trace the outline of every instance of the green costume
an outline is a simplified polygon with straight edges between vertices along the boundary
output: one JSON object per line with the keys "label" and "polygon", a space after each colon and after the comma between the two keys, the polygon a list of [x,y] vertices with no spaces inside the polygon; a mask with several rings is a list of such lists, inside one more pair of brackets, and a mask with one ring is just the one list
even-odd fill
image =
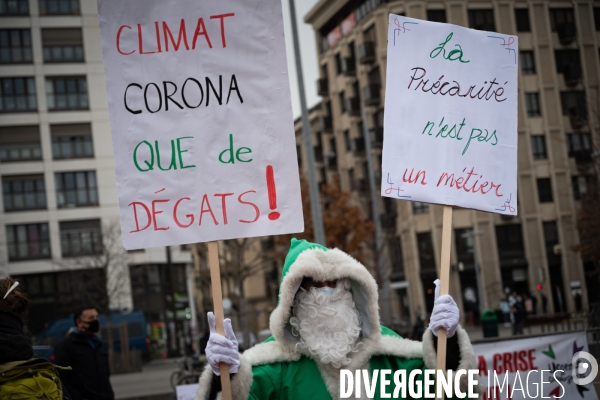
{"label": "green costume", "polygon": [[[361,318],[361,335],[359,339],[364,345],[363,349],[351,355],[351,364],[343,367],[353,372],[360,369],[372,371],[380,369],[390,369],[393,375],[386,377],[391,381],[386,392],[392,394],[394,389],[393,371],[405,369],[407,378],[413,369],[435,368],[436,354],[431,331],[427,329],[422,342],[403,339],[395,333],[379,324],[378,299],[378,289],[375,280],[364,266],[347,254],[337,249],[330,250],[317,244],[292,239],[292,245],[285,261],[279,295],[279,304],[270,316],[270,328],[274,336],[249,349],[240,357],[241,361],[238,373],[231,378],[233,400],[325,400],[338,399],[340,395],[340,369],[314,360],[307,351],[295,348],[299,338],[292,334],[289,322],[292,303],[304,277],[310,277],[317,281],[328,281],[349,278],[351,282],[351,291],[355,306]],[[459,327],[456,333],[460,356],[459,369],[476,369],[477,365],[473,349],[465,331]],[[213,382],[213,370],[208,366],[201,377],[196,400],[208,400]],[[374,399],[380,399],[379,378],[378,380]],[[367,398],[363,381],[360,397]]]}

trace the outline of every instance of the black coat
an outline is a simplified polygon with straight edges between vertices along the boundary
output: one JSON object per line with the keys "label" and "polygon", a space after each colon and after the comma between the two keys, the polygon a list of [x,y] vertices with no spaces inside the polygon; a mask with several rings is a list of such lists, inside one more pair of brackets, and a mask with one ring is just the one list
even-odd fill
{"label": "black coat", "polygon": [[14,313],[5,311],[0,311],[0,364],[17,361],[22,361],[27,360],[33,357],[33,352],[31,342],[23,333],[23,323],[18,315]]}
{"label": "black coat", "polygon": [[73,332],[55,346],[55,364],[64,367],[72,366],[72,371],[61,371],[61,380],[68,390],[73,400],[114,400],[114,395],[109,378],[108,349],[98,337],[90,336],[86,333]]}

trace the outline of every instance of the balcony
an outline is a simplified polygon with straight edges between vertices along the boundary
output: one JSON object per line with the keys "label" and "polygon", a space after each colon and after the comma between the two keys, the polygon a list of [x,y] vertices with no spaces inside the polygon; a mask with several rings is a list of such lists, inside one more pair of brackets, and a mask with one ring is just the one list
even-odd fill
{"label": "balcony", "polygon": [[349,76],[355,76],[356,74],[356,61],[354,57],[344,57],[342,60],[341,66],[341,70],[344,75]]}
{"label": "balcony", "polygon": [[582,72],[580,66],[571,62],[564,70],[563,75],[567,86],[574,86],[578,84],[581,80],[582,76]]}
{"label": "balcony", "polygon": [[359,61],[360,64],[370,64],[376,61],[375,43],[371,42],[365,42],[360,45],[358,49]]}
{"label": "balcony", "polygon": [[379,147],[383,146],[383,127],[379,126],[370,129],[370,137],[372,142],[374,146]]}
{"label": "balcony", "polygon": [[367,105],[377,105],[379,104],[381,99],[380,94],[380,86],[377,84],[371,84],[363,88],[365,103]]}
{"label": "balcony", "polygon": [[332,120],[331,116],[321,116],[320,119],[321,131],[323,132],[327,132],[331,133],[333,131],[333,127]]}
{"label": "balcony", "polygon": [[350,115],[354,116],[358,116],[361,114],[360,103],[360,99],[357,97],[354,97],[347,99],[347,110]]}
{"label": "balcony", "polygon": [[317,92],[319,97],[328,96],[329,93],[328,88],[328,79],[326,78],[321,78],[317,80]]}
{"label": "balcony", "polygon": [[574,23],[564,23],[557,26],[557,31],[561,45],[567,45],[573,42],[576,38],[576,28]]}

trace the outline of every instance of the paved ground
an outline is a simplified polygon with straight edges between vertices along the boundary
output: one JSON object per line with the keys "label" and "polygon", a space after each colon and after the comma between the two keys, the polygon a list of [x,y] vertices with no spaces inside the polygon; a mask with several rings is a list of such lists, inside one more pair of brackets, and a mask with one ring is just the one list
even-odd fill
{"label": "paved ground", "polygon": [[172,398],[172,390],[169,381],[170,376],[173,371],[177,370],[176,359],[162,359],[153,361],[144,365],[142,372],[116,375],[111,376],[111,383],[117,400],[125,399],[132,400],[166,400]]}

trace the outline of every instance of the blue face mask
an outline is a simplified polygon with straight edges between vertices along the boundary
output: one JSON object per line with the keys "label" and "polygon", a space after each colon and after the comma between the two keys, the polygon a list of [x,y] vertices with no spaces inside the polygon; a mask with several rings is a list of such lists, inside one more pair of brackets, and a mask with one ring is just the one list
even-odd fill
{"label": "blue face mask", "polygon": [[318,289],[318,290],[326,296],[328,297],[332,296],[335,290],[336,289],[326,286]]}

